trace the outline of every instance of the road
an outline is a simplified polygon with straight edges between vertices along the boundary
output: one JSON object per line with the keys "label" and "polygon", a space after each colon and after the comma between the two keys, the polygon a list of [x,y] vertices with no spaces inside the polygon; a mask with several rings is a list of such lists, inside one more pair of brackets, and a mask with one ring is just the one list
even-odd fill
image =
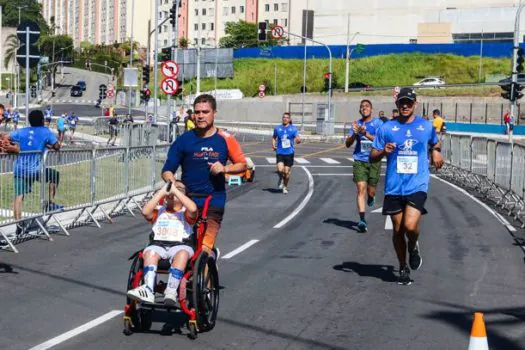
{"label": "road", "polygon": [[[385,229],[385,218],[377,213],[368,213],[369,233],[356,233],[355,189],[352,182],[352,163],[346,150],[325,144],[305,144],[298,147],[297,156],[304,163],[295,167],[287,196],[277,192],[275,176],[268,144],[246,143],[245,150],[257,165],[255,182],[230,190],[227,212],[218,243],[223,256],[251,240],[259,241],[233,258],[219,260],[221,301],[217,326],[212,332],[201,334],[195,342],[169,328],[176,315],[159,314],[151,332],[127,337],[122,334],[122,317],[118,314],[95,327],[59,343],[54,349],[158,349],[177,348],[212,349],[467,349],[473,311],[485,312],[490,349],[525,350],[524,309],[525,286],[522,250],[516,246],[505,227],[484,208],[467,195],[439,180],[432,180],[427,207],[429,213],[422,221],[421,249],[424,261],[421,270],[412,273],[412,286],[399,286],[393,281],[398,268],[391,242],[391,232]],[[0,260],[14,269],[11,273],[0,273],[2,321],[0,325],[0,349],[27,349],[50,340],[114,310],[122,310],[125,300],[125,286],[130,263],[127,258],[146,243],[150,227],[139,217],[124,216],[98,230],[93,226],[71,230],[71,237],[55,236],[55,242],[33,240],[25,243],[21,254],[1,252]],[[379,187],[377,210],[381,205],[383,179]],[[304,204],[295,217],[289,215]]]}

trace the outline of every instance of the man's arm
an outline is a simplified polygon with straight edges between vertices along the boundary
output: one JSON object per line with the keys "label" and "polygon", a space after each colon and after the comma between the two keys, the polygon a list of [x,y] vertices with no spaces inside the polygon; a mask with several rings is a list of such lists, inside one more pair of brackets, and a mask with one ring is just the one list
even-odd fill
{"label": "man's arm", "polygon": [[274,151],[278,148],[276,147],[277,137],[275,136],[273,136],[272,141],[272,148]]}
{"label": "man's arm", "polygon": [[194,219],[196,219],[198,215],[198,210],[197,206],[194,201],[185,195],[184,193],[177,189],[175,184],[172,184],[171,188],[171,192],[173,192],[176,197],[180,200],[182,204],[186,209],[186,214],[189,218]]}
{"label": "man's arm", "polygon": [[301,143],[301,139],[299,135],[299,132],[296,128],[296,134],[294,140],[294,141],[296,144],[300,144]]}
{"label": "man's arm", "polygon": [[182,152],[180,148],[180,139],[177,139],[170,147],[168,153],[164,166],[163,165],[161,176],[164,181],[168,181],[175,182],[175,173],[180,164],[182,157]]}

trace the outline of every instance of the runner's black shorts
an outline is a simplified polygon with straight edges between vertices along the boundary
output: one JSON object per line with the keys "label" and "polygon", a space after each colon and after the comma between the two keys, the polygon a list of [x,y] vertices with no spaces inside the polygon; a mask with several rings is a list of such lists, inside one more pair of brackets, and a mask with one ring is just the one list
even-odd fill
{"label": "runner's black shorts", "polygon": [[276,162],[278,163],[282,163],[287,167],[292,167],[294,163],[294,154],[286,155],[281,155],[277,154],[276,157]]}
{"label": "runner's black shorts", "polygon": [[406,206],[410,206],[420,211],[423,216],[428,213],[424,206],[427,198],[427,193],[421,191],[408,195],[404,196],[400,195],[385,195],[382,214],[385,215],[394,215],[404,211]]}

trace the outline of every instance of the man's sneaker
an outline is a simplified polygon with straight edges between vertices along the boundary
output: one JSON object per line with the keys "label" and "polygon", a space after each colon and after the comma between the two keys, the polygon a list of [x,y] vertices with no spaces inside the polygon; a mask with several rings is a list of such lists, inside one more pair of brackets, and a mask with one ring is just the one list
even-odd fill
{"label": "man's sneaker", "polygon": [[409,266],[404,265],[406,266],[401,266],[399,270],[399,275],[398,282],[396,282],[400,285],[409,285],[413,282],[412,281],[410,278],[410,271],[408,267]]}
{"label": "man's sneaker", "polygon": [[284,185],[283,180],[282,178],[279,178],[278,183],[278,187],[279,189],[283,189]]}
{"label": "man's sneaker", "polygon": [[154,293],[145,285],[143,285],[138,287],[127,292],[127,296],[131,299],[136,301],[140,301],[150,303],[154,303],[155,299]]}
{"label": "man's sneaker", "polygon": [[411,269],[413,270],[417,270],[421,267],[422,263],[422,258],[420,254],[418,242],[414,249],[409,254],[409,264]]}
{"label": "man's sneaker", "polygon": [[283,187],[282,191],[284,195],[285,194],[288,194],[288,190],[287,187]]}
{"label": "man's sneaker", "polygon": [[358,230],[361,232],[367,232],[367,222],[364,220],[360,220],[358,224]]}
{"label": "man's sneaker", "polygon": [[175,289],[167,288],[166,289],[164,295],[164,304],[168,306],[175,306],[175,305],[177,301],[177,292]]}
{"label": "man's sneaker", "polygon": [[367,201],[368,207],[373,207],[375,204],[375,196],[373,197],[368,197]]}

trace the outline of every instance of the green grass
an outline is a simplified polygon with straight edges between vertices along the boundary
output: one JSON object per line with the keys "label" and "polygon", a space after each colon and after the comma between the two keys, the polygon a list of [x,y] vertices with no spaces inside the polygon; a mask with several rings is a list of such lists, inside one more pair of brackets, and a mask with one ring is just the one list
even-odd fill
{"label": "green grass", "polygon": [[[442,76],[446,82],[451,84],[462,83],[477,83],[479,71],[479,57],[465,57],[446,54],[433,55],[417,53],[413,54],[393,54],[350,60],[350,82],[362,82],[377,87],[386,86],[411,85],[426,76]],[[264,83],[269,94],[273,94],[274,88],[274,66],[277,65],[278,78],[277,82],[278,94],[298,94],[303,81],[303,60],[261,59],[239,59],[234,61],[234,78],[218,80],[218,88],[225,89],[241,89],[246,96],[253,96],[257,93],[259,84]],[[323,88],[323,74],[328,71],[328,59],[313,59],[307,61],[307,85],[310,93],[319,93]],[[429,89],[421,90],[423,95],[449,95],[453,94],[480,95],[498,93],[498,88],[457,88],[455,89]],[[494,74],[509,74],[511,61],[506,59],[483,58],[482,77]],[[343,88],[345,79],[345,59],[334,59],[335,88]],[[214,90],[214,79],[202,79],[201,84],[201,91]],[[195,92],[195,82],[186,83],[186,92],[192,85]],[[389,95],[391,91],[379,92]]]}
{"label": "green grass", "polygon": [[[90,161],[83,161],[75,164],[57,166],[55,169],[60,171],[60,184],[56,193],[55,202],[68,207],[90,203],[91,199],[90,172],[91,168]],[[112,150],[110,156],[96,160],[95,190],[95,200],[104,200],[113,198],[125,192],[125,164],[122,160],[122,154],[117,150]],[[150,170],[153,162],[151,156],[141,153],[137,159],[129,161],[129,191],[138,190],[152,184],[152,178]],[[12,173],[0,175],[0,208],[11,210],[14,197],[14,184]],[[40,211],[40,182],[34,182],[32,192],[25,195],[23,211],[34,213]],[[155,165],[155,180],[159,180],[163,162],[157,161]],[[0,217],[0,222],[5,218]],[[45,190],[47,191],[47,184]]]}

